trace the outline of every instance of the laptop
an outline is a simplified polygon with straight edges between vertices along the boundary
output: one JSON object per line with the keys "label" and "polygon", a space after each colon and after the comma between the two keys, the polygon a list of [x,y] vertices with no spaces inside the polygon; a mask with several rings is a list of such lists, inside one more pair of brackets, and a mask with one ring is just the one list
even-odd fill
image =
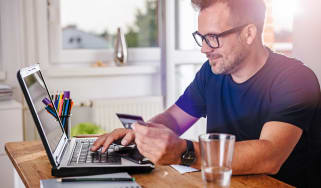
{"label": "laptop", "polygon": [[[113,143],[104,154],[99,150],[96,152],[91,152],[90,149],[96,138],[73,138],[69,139],[63,129],[60,119],[47,112],[45,106],[42,102],[43,98],[47,98],[53,103],[44,79],[40,70],[39,64],[37,64],[26,68],[20,69],[17,74],[18,80],[31,113],[46,152],[52,167],[52,175],[57,177],[91,175],[120,172],[137,173],[142,173],[149,172],[154,169],[155,165],[145,159],[145,163],[138,163],[131,159],[131,156],[137,156],[139,153],[135,146],[124,146]],[[55,113],[57,114],[56,108],[54,108]]]}

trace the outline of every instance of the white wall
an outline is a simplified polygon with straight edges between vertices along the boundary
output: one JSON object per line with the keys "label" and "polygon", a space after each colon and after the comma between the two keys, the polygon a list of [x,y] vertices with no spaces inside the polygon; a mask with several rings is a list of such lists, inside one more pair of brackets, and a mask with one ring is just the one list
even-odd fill
{"label": "white wall", "polygon": [[18,83],[16,77],[16,71],[24,65],[24,53],[23,28],[23,24],[21,19],[22,15],[22,8],[20,0],[0,0],[0,16],[1,20],[0,35],[2,60],[2,66],[3,70],[6,74],[6,79],[1,81],[0,83],[4,83],[9,85],[15,87],[14,94],[15,99],[20,101],[21,95],[18,87],[17,89]]}
{"label": "white wall", "polygon": [[310,0],[308,1],[301,1],[301,6],[299,6],[299,11],[294,20],[294,28],[293,39],[294,43],[293,56],[299,59],[305,63],[309,67],[314,71],[318,78],[320,84],[321,78],[321,13],[320,9],[321,5],[321,0]]}
{"label": "white wall", "polygon": [[160,95],[160,88],[159,83],[160,81],[158,75],[150,75],[146,75],[114,76],[88,77],[46,77],[47,83],[52,91],[59,88],[61,90],[70,90],[74,98],[81,100],[84,100],[94,98],[115,98],[122,97],[141,96],[156,95]]}

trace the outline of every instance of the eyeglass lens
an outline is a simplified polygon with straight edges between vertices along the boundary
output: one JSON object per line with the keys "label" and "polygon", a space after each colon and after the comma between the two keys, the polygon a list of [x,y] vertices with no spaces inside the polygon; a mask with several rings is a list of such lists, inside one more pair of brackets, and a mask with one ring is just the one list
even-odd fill
{"label": "eyeglass lens", "polygon": [[[208,45],[213,48],[217,48],[219,46],[218,41],[216,37],[216,36],[211,35],[207,35],[205,36],[204,37],[205,42],[206,40],[207,45]],[[203,37],[198,33],[197,32],[194,36],[197,43],[201,48],[203,45]]]}

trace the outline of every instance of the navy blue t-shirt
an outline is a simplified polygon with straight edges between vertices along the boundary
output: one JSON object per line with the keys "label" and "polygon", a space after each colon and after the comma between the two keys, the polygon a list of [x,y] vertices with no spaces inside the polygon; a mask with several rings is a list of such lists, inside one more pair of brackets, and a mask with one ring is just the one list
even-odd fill
{"label": "navy blue t-shirt", "polygon": [[233,81],[231,75],[217,75],[212,72],[208,60],[202,67],[191,84],[187,88],[182,96],[177,100],[176,105],[189,114],[198,118],[203,117],[207,117],[207,132],[210,133],[216,132],[234,134],[237,141],[251,140],[258,139],[264,124],[271,121],[277,121],[289,123],[295,125],[303,130],[303,134],[295,148],[278,173],[274,177],[293,185],[302,185],[302,181],[305,181],[301,175],[307,171],[309,165],[307,161],[312,160],[313,154],[315,148],[321,148],[319,144],[320,138],[320,127],[316,120],[320,101],[320,89],[317,78],[311,70],[298,61],[270,51],[268,59],[264,66],[253,76],[248,80],[243,83],[239,84]]}

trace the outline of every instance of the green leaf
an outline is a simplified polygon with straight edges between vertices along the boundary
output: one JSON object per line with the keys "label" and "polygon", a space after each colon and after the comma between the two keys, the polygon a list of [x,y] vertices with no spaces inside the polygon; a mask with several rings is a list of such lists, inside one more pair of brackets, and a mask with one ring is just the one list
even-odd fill
{"label": "green leaf", "polygon": [[72,137],[85,134],[102,134],[106,132],[101,127],[90,122],[83,122],[85,123],[80,123],[77,125],[72,127],[71,130],[71,137]]}

